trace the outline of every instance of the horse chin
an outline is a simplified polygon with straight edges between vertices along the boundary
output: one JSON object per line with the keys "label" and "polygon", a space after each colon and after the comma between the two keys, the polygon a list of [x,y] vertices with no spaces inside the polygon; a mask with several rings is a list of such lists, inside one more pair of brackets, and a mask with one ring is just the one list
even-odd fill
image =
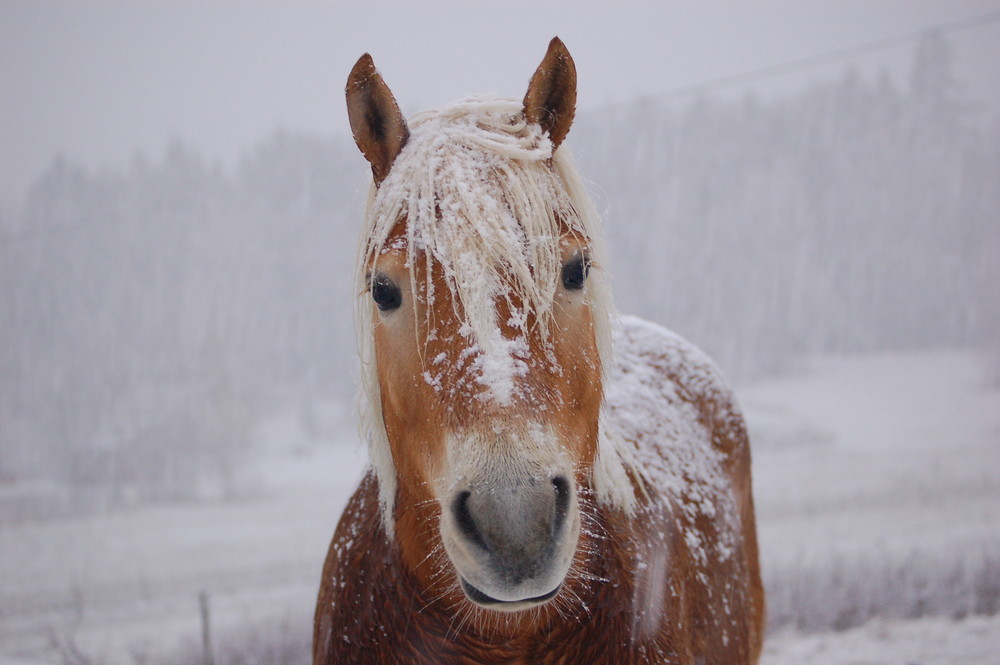
{"label": "horse chin", "polygon": [[546,603],[555,598],[562,586],[562,581],[550,591],[542,595],[514,600],[501,600],[493,597],[480,590],[460,576],[461,587],[470,601],[483,608],[504,612],[517,612],[530,609]]}

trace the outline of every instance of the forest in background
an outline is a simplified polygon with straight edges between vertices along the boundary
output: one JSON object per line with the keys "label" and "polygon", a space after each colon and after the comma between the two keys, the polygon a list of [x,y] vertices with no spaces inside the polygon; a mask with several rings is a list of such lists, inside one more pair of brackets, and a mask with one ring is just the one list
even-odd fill
{"label": "forest in background", "polygon": [[[156,160],[138,156],[121,172],[95,172],[60,157],[33,184],[19,213],[0,222],[0,521],[139,500],[180,498],[229,492],[231,476],[251,450],[252,428],[267,411],[292,405],[317,436],[331,424],[319,414],[329,401],[349,405],[356,389],[351,276],[368,170],[352,142],[275,132],[228,171],[209,162],[194,148],[177,143]],[[786,370],[806,355],[945,347],[991,347],[1000,358],[1000,118],[982,108],[953,80],[948,43],[933,33],[918,43],[908,83],[862,77],[848,68],[840,78],[778,100],[708,96],[685,102],[654,97],[580,116],[567,142],[604,215],[617,307],[671,327],[705,348],[731,377],[743,380]]]}

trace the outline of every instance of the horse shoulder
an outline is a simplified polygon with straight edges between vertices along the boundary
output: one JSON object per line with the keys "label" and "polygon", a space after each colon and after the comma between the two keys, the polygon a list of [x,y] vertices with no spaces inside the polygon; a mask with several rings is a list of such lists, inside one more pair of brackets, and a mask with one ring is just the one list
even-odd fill
{"label": "horse shoulder", "polygon": [[375,658],[375,650],[369,649],[390,627],[383,626],[382,605],[393,600],[386,592],[397,586],[391,583],[396,574],[396,567],[390,556],[389,542],[382,524],[378,504],[378,481],[370,469],[348,502],[333,536],[322,571],[321,585],[314,617],[313,661],[315,665],[350,662],[361,663],[394,662]]}

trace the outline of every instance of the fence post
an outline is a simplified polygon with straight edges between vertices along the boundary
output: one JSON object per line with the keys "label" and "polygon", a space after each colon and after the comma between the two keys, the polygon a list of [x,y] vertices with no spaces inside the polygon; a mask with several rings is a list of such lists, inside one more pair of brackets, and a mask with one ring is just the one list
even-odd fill
{"label": "fence post", "polygon": [[211,643],[209,603],[209,596],[206,590],[202,590],[199,594],[199,598],[202,632],[203,658],[204,665],[214,665]]}

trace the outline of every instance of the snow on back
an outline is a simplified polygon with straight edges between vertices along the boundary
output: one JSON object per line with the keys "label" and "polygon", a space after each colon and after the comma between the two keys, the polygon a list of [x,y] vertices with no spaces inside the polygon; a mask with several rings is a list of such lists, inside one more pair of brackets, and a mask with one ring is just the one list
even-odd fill
{"label": "snow on back", "polygon": [[[721,593],[720,610],[706,617],[724,645],[742,619],[728,600],[732,587],[714,588],[708,581],[717,578],[716,565],[736,563],[741,545],[741,517],[727,470],[733,448],[742,438],[742,420],[718,368],[704,353],[681,337],[653,323],[634,317],[623,317],[614,337],[616,362],[606,375],[604,407],[601,424],[602,436],[612,442],[604,449],[615,450],[636,481],[636,491],[642,498],[633,509],[638,524],[656,523],[655,514],[669,514],[669,526],[637,540],[633,603],[633,635],[651,635],[661,625],[664,593],[676,596],[690,583],[703,588],[709,599]],[[693,568],[681,577],[672,577],[673,559],[681,548],[686,551]],[[597,485],[598,496],[607,489]]]}
{"label": "snow on back", "polygon": [[[560,239],[568,233],[587,245],[595,267],[604,265],[598,219],[564,147],[554,153],[552,143],[539,126],[526,122],[520,101],[473,96],[442,109],[419,114],[409,121],[410,137],[380,187],[371,190],[356,279],[361,293],[368,270],[374,271],[394,229],[405,220],[405,248],[413,298],[416,302],[419,288],[413,272],[422,261],[428,275],[433,265],[443,271],[455,312],[464,323],[460,333],[472,357],[469,370],[480,391],[475,397],[502,405],[512,404],[529,366],[528,321],[537,326],[542,340],[548,339],[553,303],[561,272]],[[381,414],[371,327],[373,318],[371,298],[359,298],[358,326],[362,357],[362,373],[367,405],[366,427],[382,495],[383,516],[388,516],[395,492],[395,477]],[[599,269],[592,271],[587,290],[603,367],[610,366],[610,306],[606,278]],[[504,322],[498,321],[497,303],[503,303],[510,316]],[[427,282],[425,296],[430,306],[438,296]],[[431,372],[424,379],[440,390]],[[428,335],[435,335],[431,320]]]}
{"label": "snow on back", "polygon": [[[602,431],[605,437],[615,440],[613,447],[646,487],[654,490],[663,498],[674,501],[682,514],[677,516],[688,545],[699,565],[714,559],[726,560],[736,545],[733,539],[739,528],[718,529],[724,538],[719,542],[704,542],[695,522],[701,516],[716,524],[738,521],[729,480],[725,471],[726,451],[716,443],[736,435],[733,429],[742,427],[741,418],[717,366],[699,349],[679,336],[655,324],[633,316],[623,316],[615,337],[616,364],[605,381],[605,406],[602,415]],[[700,409],[697,397],[705,398]]]}

